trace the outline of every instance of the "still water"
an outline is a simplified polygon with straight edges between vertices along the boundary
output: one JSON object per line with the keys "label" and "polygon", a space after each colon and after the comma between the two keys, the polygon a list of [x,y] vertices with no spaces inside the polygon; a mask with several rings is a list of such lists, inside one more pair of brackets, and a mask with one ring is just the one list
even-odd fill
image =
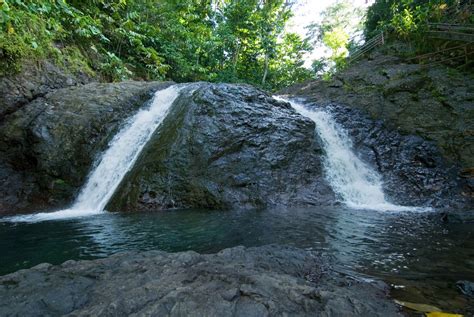
{"label": "still water", "polygon": [[338,266],[382,279],[393,286],[392,296],[402,300],[435,305],[449,312],[465,312],[474,311],[474,302],[456,289],[456,280],[474,280],[474,225],[443,223],[438,215],[431,213],[398,212],[394,213],[347,209],[343,207],[322,207],[245,211],[217,211],[187,210],[153,213],[127,214],[121,213],[106,213],[88,217],[67,220],[32,223],[10,223],[0,222],[0,275],[45,262],[58,264],[70,259],[90,259],[102,257],[121,251],[158,249],[168,251],[192,250],[208,253],[239,245],[256,246],[274,243],[290,245],[310,250],[318,250],[330,255]]}

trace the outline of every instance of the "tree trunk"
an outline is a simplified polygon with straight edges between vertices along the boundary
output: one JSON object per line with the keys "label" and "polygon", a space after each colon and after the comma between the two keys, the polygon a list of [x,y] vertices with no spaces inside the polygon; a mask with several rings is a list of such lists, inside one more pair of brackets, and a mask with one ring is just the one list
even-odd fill
{"label": "tree trunk", "polygon": [[238,60],[238,57],[240,53],[240,42],[237,43],[237,48],[234,56],[233,65],[233,74],[235,77],[236,73],[236,68]]}
{"label": "tree trunk", "polygon": [[265,83],[268,72],[269,61],[269,57],[268,54],[265,54],[265,61],[264,72],[262,80],[262,85],[266,84]]}

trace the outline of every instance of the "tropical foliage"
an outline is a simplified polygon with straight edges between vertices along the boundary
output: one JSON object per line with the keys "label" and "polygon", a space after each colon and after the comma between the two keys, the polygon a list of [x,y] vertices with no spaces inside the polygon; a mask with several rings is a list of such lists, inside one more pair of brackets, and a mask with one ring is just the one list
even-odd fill
{"label": "tropical foliage", "polygon": [[313,45],[322,47],[328,49],[330,53],[328,58],[315,60],[313,63],[313,70],[317,73],[323,73],[329,75],[341,69],[345,66],[347,56],[351,48],[357,45],[362,39],[362,31],[364,16],[364,11],[359,7],[353,5],[352,1],[346,0],[340,0],[328,7],[322,12],[320,21],[312,24],[308,27],[309,35],[312,40]]}
{"label": "tropical foliage", "polygon": [[84,72],[101,77],[106,80],[118,81],[128,79],[171,79],[179,82],[204,80],[209,81],[243,82],[255,84],[268,89],[274,89],[311,77],[311,72],[303,68],[303,54],[311,48],[307,42],[297,35],[285,32],[285,26],[291,15],[291,1],[277,0],[0,0],[0,76],[18,71],[26,59],[53,59],[59,64],[71,70]]}
{"label": "tropical foliage", "polygon": [[365,25],[365,31],[366,37],[370,37],[380,31],[387,31],[403,38],[407,38],[421,33],[426,30],[427,23],[432,22],[439,22],[445,19],[450,23],[457,23],[460,21],[453,21],[453,16],[449,11],[463,6],[464,1],[456,0],[377,0],[368,10]]}

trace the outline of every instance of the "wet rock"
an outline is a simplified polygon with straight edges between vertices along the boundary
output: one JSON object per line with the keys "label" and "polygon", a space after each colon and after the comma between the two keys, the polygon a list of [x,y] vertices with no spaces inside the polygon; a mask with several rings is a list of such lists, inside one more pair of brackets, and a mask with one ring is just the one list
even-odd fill
{"label": "wet rock", "polygon": [[456,284],[460,291],[465,295],[472,297],[474,297],[474,282],[470,281],[462,280],[464,281],[458,281]]}
{"label": "wet rock", "polygon": [[254,208],[281,205],[326,205],[334,203],[334,195],[324,179],[321,164],[322,148],[315,136],[313,121],[301,116],[287,104],[275,100],[264,92],[247,85],[208,84],[202,83],[193,85],[186,89],[176,101],[166,118],[147,145],[133,168],[124,179],[108,206],[106,210],[155,210],[171,208],[201,207],[206,208]]}
{"label": "wet rock", "polygon": [[169,253],[158,251],[121,253],[104,259],[89,261],[70,261],[58,266],[43,265],[0,277],[0,315],[43,316],[57,315],[84,316],[124,316],[128,315],[181,316],[189,315],[198,316],[356,316],[400,316],[398,309],[392,301],[387,298],[387,286],[381,282],[369,281],[334,271],[324,257],[308,251],[273,245],[255,248],[238,247],[224,250],[216,254],[203,255],[193,252]]}
{"label": "wet rock", "polygon": [[128,117],[150,99],[154,91],[168,86],[171,83],[145,82],[125,82],[114,84],[105,84],[93,83],[81,86],[60,89],[37,98],[8,115],[0,123],[0,214],[57,208],[70,204],[83,183],[96,158],[107,146],[108,142],[124,121]]}
{"label": "wet rock", "polygon": [[20,73],[10,76],[6,76],[0,77],[0,122],[9,114],[14,112],[35,99],[45,96],[48,93],[58,89],[87,83],[93,80],[84,74],[79,74],[73,75],[57,67],[48,61],[42,61],[41,62],[24,64]]}
{"label": "wet rock", "polygon": [[[443,157],[435,143],[414,135],[404,135],[395,130],[390,130],[382,120],[372,120],[362,111],[358,109],[336,104],[329,104],[324,106],[324,110],[330,112],[337,123],[345,129],[351,138],[355,151],[359,157],[372,166],[381,174],[384,185],[384,190],[391,201],[400,204],[409,205],[443,207],[460,207],[469,205],[469,200],[462,193],[462,181],[458,175],[459,169],[451,164]],[[312,107],[322,107],[313,103]]]}
{"label": "wet rock", "polygon": [[[419,201],[429,203],[429,197],[434,195],[435,206],[442,199],[449,200],[448,204],[472,207],[474,194],[472,177],[463,178],[458,174],[462,170],[468,170],[474,167],[474,80],[472,73],[464,72],[442,66],[433,65],[428,68],[415,64],[410,64],[392,56],[393,52],[388,51],[384,53],[376,52],[368,59],[364,59],[352,65],[327,82],[319,80],[295,85],[284,90],[279,93],[305,98],[308,102],[321,106],[338,104],[336,112],[343,111],[339,118],[340,124],[344,119],[344,125],[356,140],[356,146],[362,156],[379,167],[387,182],[387,190],[392,197],[396,193],[395,189],[398,185],[408,197],[397,201],[416,201],[415,196],[421,194]],[[368,129],[361,126],[361,122],[368,124]],[[397,49],[395,44],[389,49]],[[366,115],[363,120],[361,114]]]}

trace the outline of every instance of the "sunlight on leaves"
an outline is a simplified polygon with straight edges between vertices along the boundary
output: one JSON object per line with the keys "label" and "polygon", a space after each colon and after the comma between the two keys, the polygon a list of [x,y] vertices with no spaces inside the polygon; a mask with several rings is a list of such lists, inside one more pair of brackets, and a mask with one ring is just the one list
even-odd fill
{"label": "sunlight on leaves", "polygon": [[459,314],[455,314],[440,312],[428,312],[430,313],[426,313],[426,317],[462,317],[464,316]]}
{"label": "sunlight on leaves", "polygon": [[409,302],[404,301],[394,300],[396,304],[403,306],[407,308],[421,312],[429,313],[430,312],[441,312],[441,309],[438,308],[434,306],[426,304],[415,303]]}

